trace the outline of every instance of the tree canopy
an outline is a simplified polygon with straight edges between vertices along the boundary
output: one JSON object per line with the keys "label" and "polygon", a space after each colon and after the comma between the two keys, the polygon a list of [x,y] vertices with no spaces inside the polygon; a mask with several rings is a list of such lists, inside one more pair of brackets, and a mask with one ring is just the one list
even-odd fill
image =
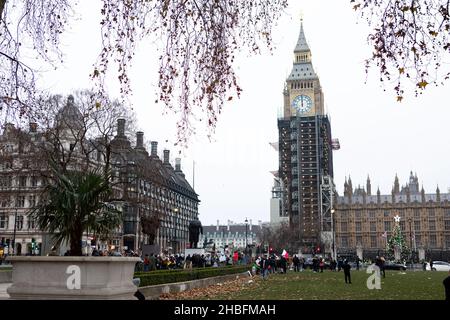
{"label": "tree canopy", "polygon": [[[102,4],[100,26],[102,41],[98,61],[85,61],[94,66],[90,75],[95,93],[94,102],[97,107],[108,105],[105,82],[109,73],[117,72],[122,98],[126,100],[133,93],[129,72],[138,41],[159,39],[162,51],[159,60],[159,91],[155,102],[162,102],[165,107],[178,113],[178,142],[185,143],[190,134],[195,133],[191,120],[200,113],[208,128],[214,129],[225,101],[238,97],[242,90],[238,83],[233,64],[236,51],[245,48],[251,53],[259,53],[262,46],[272,47],[271,29],[287,5],[287,0],[256,0],[252,1],[218,0],[100,0]],[[10,0],[0,0],[0,111],[4,119],[26,116],[29,111],[38,107],[36,98],[44,93],[36,85],[37,65],[27,65],[26,54],[33,53],[42,62],[57,67],[63,63],[63,52],[60,44],[68,23],[74,17],[77,0],[25,0],[21,2]]]}
{"label": "tree canopy", "polygon": [[436,85],[443,85],[450,75],[450,71],[446,60],[449,56],[450,50],[450,23],[449,8],[450,0],[351,0],[352,7],[374,28],[367,38],[373,49],[372,55],[366,62],[366,72],[374,64],[380,73],[380,81],[392,83],[397,96],[397,101],[402,101],[407,86],[405,82],[411,81],[414,86],[413,92],[416,96],[421,93],[431,84]]}

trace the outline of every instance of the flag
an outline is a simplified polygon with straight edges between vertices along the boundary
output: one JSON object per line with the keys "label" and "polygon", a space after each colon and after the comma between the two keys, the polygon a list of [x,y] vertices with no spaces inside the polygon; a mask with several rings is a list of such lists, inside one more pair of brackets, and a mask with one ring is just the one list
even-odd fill
{"label": "flag", "polygon": [[387,231],[386,231],[381,235],[383,238],[387,238]]}
{"label": "flag", "polygon": [[286,260],[289,256],[287,251],[283,249],[282,256],[286,258]]}

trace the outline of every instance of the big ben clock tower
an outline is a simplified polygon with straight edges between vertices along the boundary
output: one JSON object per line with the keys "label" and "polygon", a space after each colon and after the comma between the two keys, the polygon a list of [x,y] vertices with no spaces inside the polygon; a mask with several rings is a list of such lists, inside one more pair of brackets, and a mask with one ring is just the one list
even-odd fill
{"label": "big ben clock tower", "polygon": [[320,235],[323,230],[323,225],[321,221],[321,185],[324,181],[323,177],[333,177],[331,138],[331,127],[328,117],[324,112],[324,98],[319,79],[313,68],[311,51],[307,43],[302,22],[301,22],[299,36],[294,51],[294,59],[291,72],[286,81],[283,93],[284,100],[283,113],[278,119],[279,137],[279,175],[283,191],[282,208],[284,216],[288,216],[290,224],[298,234],[298,247],[306,253],[322,251]]}

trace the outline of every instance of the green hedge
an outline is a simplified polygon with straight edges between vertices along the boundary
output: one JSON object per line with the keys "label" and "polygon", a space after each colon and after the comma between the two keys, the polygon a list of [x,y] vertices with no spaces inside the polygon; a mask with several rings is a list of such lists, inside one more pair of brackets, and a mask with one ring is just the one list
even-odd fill
{"label": "green hedge", "polygon": [[235,267],[203,268],[195,268],[191,270],[185,270],[181,269],[175,270],[161,270],[149,272],[139,272],[134,274],[134,278],[140,278],[140,287],[161,284],[188,281],[224,275],[230,274],[241,273],[250,270],[250,266],[233,266]]}

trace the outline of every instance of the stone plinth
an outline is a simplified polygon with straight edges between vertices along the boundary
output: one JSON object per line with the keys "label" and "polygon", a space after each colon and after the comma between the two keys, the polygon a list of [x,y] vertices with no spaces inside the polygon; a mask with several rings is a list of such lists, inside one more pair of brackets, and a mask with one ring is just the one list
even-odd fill
{"label": "stone plinth", "polygon": [[133,295],[137,289],[132,282],[135,264],[141,259],[129,257],[69,257],[47,256],[43,257],[27,256],[16,256],[7,258],[13,264],[12,285],[6,290],[12,299],[73,299],[77,300],[106,299],[134,299]]}

